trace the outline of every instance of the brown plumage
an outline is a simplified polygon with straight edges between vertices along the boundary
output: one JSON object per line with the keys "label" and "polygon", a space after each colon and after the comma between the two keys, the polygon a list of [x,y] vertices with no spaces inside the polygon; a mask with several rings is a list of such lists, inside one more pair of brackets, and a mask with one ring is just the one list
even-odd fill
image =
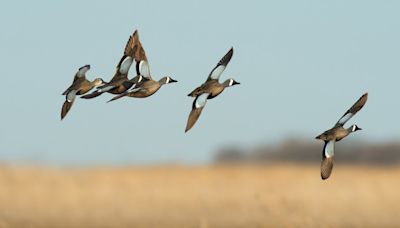
{"label": "brown plumage", "polygon": [[98,86],[104,84],[104,82],[101,78],[97,78],[94,80],[92,82],[86,79],[86,72],[90,69],[90,65],[86,65],[82,67],[81,67],[75,75],[72,85],[61,94],[66,96],[66,99],[62,107],[61,114],[61,120],[66,116],[72,106],[75,99],[76,95],[82,95],[88,92],[96,86]]}
{"label": "brown plumage", "polygon": [[90,99],[99,96],[105,92],[113,94],[120,94],[126,91],[130,88],[135,84],[139,82],[140,78],[138,73],[133,79],[128,79],[128,73],[133,61],[137,62],[139,58],[143,58],[144,51],[141,47],[141,43],[140,43],[137,30],[136,29],[134,33],[129,38],[125,47],[123,56],[122,57],[117,65],[115,73],[113,77],[109,82],[102,86],[92,93],[81,97],[81,98]]}
{"label": "brown plumage", "polygon": [[228,79],[222,84],[218,81],[221,75],[230,61],[233,55],[233,48],[231,48],[221,59],[218,63],[213,69],[210,73],[206,80],[203,84],[192,91],[188,96],[196,98],[193,103],[191,112],[190,112],[185,130],[185,132],[189,131],[194,125],[198,119],[206,103],[207,99],[212,99],[222,93],[225,88],[241,83],[239,83],[232,79]]}
{"label": "brown plumage", "polygon": [[161,87],[162,85],[177,82],[177,81],[167,76],[168,77],[164,77],[158,81],[157,81],[150,79],[138,84],[138,86],[129,91],[127,91],[119,95],[115,96],[110,100],[107,102],[110,102],[121,98],[126,96],[128,97],[141,98],[145,98],[150,96],[157,92]]}
{"label": "brown plumage", "polygon": [[135,87],[120,94],[114,97],[107,102],[109,102],[125,97],[143,98],[148,97],[152,95],[158,91],[163,85],[171,83],[178,82],[177,81],[168,76],[162,78],[158,81],[152,79],[150,72],[150,68],[145,51],[136,33],[135,44],[132,49],[132,53],[136,64],[136,72],[138,76],[141,80],[136,83]]}
{"label": "brown plumage", "polygon": [[334,146],[335,142],[339,141],[348,136],[349,134],[362,129],[357,126],[358,125],[353,125],[348,128],[343,128],[344,124],[358,112],[365,104],[368,98],[368,93],[365,93],[356,101],[350,109],[345,112],[345,113],[332,128],[324,132],[316,137],[316,138],[324,141],[325,143],[322,155],[321,170],[321,177],[323,180],[328,179],[330,175],[333,167],[334,155]]}
{"label": "brown plumage", "polygon": [[324,180],[330,177],[333,167],[333,165],[334,157],[332,157],[326,158],[326,157],[322,159],[321,164],[321,178]]}
{"label": "brown plumage", "polygon": [[199,107],[201,108],[193,108],[190,113],[188,119],[187,124],[185,129],[185,133],[190,130],[197,121],[204,107]]}

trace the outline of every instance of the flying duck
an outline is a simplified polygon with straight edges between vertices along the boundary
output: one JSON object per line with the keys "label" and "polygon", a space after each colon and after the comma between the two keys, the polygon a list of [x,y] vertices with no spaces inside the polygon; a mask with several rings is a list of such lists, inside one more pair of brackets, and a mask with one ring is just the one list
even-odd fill
{"label": "flying duck", "polygon": [[188,118],[186,127],[185,132],[189,131],[197,121],[206,103],[207,99],[211,99],[219,95],[225,88],[230,87],[234,85],[240,84],[240,83],[231,78],[222,83],[222,84],[218,81],[221,75],[230,61],[232,57],[233,53],[233,47],[227,53],[218,63],[213,69],[209,75],[205,83],[193,90],[188,96],[195,97],[194,101],[192,105],[192,109]]}
{"label": "flying duck", "polygon": [[94,80],[92,82],[86,79],[86,72],[90,69],[90,65],[86,65],[81,67],[75,75],[74,79],[71,86],[65,90],[65,91],[61,94],[66,96],[66,99],[62,107],[61,114],[61,120],[65,117],[72,106],[73,103],[75,99],[76,95],[82,95],[88,92],[93,88],[97,86],[100,86],[104,84],[104,82],[101,78],[97,78]]}
{"label": "flying duck", "polygon": [[359,99],[338,121],[334,126],[334,127],[317,136],[316,139],[319,139],[325,141],[324,147],[322,152],[321,173],[321,177],[323,180],[328,179],[332,171],[334,159],[334,150],[335,142],[339,141],[355,131],[362,130],[358,126],[354,124],[348,128],[344,128],[344,124],[351,118],[364,106],[366,102],[368,97],[368,93],[364,93]]}
{"label": "flying duck", "polygon": [[141,45],[139,39],[137,30],[135,30],[133,34],[129,38],[127,43],[125,47],[124,53],[118,64],[114,75],[110,82],[107,83],[102,86],[98,87],[96,91],[81,97],[85,99],[90,99],[101,95],[106,92],[113,94],[120,94],[124,92],[130,88],[135,84],[143,80],[143,77],[137,76],[131,79],[128,79],[128,73],[131,66],[137,55],[141,55]]}
{"label": "flying duck", "polygon": [[142,79],[133,87],[133,88],[122,93],[114,97],[107,102],[110,102],[126,96],[128,97],[143,98],[148,97],[152,95],[160,89],[163,85],[171,83],[178,82],[177,81],[168,76],[164,77],[157,81],[151,77],[149,64],[143,47],[138,38],[137,41],[140,45],[136,47],[135,55],[136,69],[138,77]]}

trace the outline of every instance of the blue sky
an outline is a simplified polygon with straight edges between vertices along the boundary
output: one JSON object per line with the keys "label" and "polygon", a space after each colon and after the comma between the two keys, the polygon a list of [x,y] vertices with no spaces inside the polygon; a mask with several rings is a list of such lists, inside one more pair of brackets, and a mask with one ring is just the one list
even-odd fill
{"label": "blue sky", "polygon": [[[197,164],[210,161],[215,150],[228,145],[244,147],[277,142],[289,136],[313,139],[318,134],[331,126],[364,92],[369,91],[369,99],[365,107],[350,123],[356,122],[364,130],[352,135],[350,140],[398,140],[400,136],[398,121],[400,111],[397,91],[399,87],[400,33],[400,3],[396,1],[245,1],[203,1],[110,1],[106,3],[73,1],[55,2],[39,1],[22,3],[9,1],[0,8],[0,24],[2,31],[0,38],[0,76],[2,80],[1,99],[0,160],[15,162],[38,162],[52,164],[147,164],[171,162]],[[108,93],[92,100],[78,99],[64,121],[60,122],[60,111],[64,98],[61,94],[70,84],[77,69],[82,65],[91,64],[92,68],[86,76],[90,79],[100,76],[107,80],[112,77],[128,37],[137,29],[149,60],[153,77],[157,79],[168,74],[180,82],[163,87],[154,95],[146,99],[122,99],[112,103],[105,103],[111,97]],[[210,71],[231,46],[235,49],[234,56],[220,80],[234,77],[241,85],[230,88],[218,97],[208,102],[197,124],[185,135],[184,130],[192,101],[187,94],[206,79]]]}

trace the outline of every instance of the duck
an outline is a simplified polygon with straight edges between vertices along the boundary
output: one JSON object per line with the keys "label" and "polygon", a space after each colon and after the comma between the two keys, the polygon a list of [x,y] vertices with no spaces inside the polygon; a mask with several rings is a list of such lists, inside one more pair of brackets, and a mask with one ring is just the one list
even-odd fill
{"label": "duck", "polygon": [[129,38],[127,43],[125,47],[124,53],[122,57],[117,65],[116,70],[112,79],[107,83],[102,86],[98,87],[95,91],[80,98],[91,99],[97,97],[106,92],[113,94],[120,94],[126,91],[134,85],[146,79],[138,75],[132,78],[133,79],[128,79],[128,73],[131,67],[137,56],[140,56],[142,51],[137,29]]}
{"label": "duck", "polygon": [[133,88],[122,93],[112,98],[108,102],[114,101],[123,97],[145,98],[150,96],[157,92],[162,86],[168,84],[178,82],[178,81],[169,76],[162,77],[160,80],[154,80],[151,75],[149,65],[146,54],[143,47],[138,38],[137,41],[140,45],[135,48],[135,57],[137,76],[141,80],[135,84]]}
{"label": "duck", "polygon": [[76,95],[82,95],[88,92],[94,88],[95,87],[104,85],[105,83],[102,78],[97,78],[92,81],[87,80],[86,77],[86,72],[90,70],[90,65],[84,65],[77,70],[79,71],[75,74],[74,79],[71,86],[66,89],[62,94],[63,96],[64,94],[66,99],[62,107],[61,114],[61,120],[63,120],[69,111],[73,104],[75,99]]}
{"label": "duck", "polygon": [[165,76],[158,81],[154,80],[147,80],[142,83],[138,86],[129,91],[113,97],[113,98],[108,101],[109,102],[119,99],[125,96],[139,98],[145,98],[150,96],[157,92],[161,87],[162,86],[166,84],[173,83],[177,82],[178,81],[168,76]]}
{"label": "duck", "polygon": [[346,111],[344,115],[340,118],[334,126],[330,129],[317,136],[316,139],[324,141],[324,145],[322,153],[321,172],[321,179],[324,180],[328,179],[330,176],[333,168],[334,158],[334,149],[335,143],[341,140],[351,134],[362,129],[355,124],[351,125],[348,129],[344,127],[345,123],[353,117],[357,112],[363,108],[367,101],[368,97],[368,93],[365,93],[355,102],[351,108]]}
{"label": "duck", "polygon": [[192,109],[189,115],[187,123],[185,130],[185,133],[189,131],[194,125],[198,119],[202,111],[205,106],[208,99],[212,99],[216,97],[223,92],[225,88],[231,87],[235,85],[239,85],[240,83],[231,78],[227,79],[222,83],[219,82],[219,78],[227,66],[231,59],[233,55],[233,46],[220,60],[216,66],[212,70],[209,75],[207,79],[202,85],[198,87],[188,94],[189,97],[195,97],[195,98],[192,104]]}

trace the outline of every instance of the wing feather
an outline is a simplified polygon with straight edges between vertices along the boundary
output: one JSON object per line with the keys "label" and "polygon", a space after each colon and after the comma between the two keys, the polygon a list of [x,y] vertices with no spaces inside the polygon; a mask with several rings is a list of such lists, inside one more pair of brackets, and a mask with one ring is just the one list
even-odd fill
{"label": "wing feather", "polygon": [[334,156],[334,152],[335,140],[330,140],[332,141],[325,141],[325,144],[323,149],[321,167],[321,178],[324,180],[328,178],[331,174],[333,167]]}
{"label": "wing feather", "polygon": [[223,72],[230,61],[233,55],[233,48],[231,48],[221,59],[218,63],[213,69],[210,73],[208,77],[207,81],[214,80],[218,80]]}
{"label": "wing feather", "polygon": [[186,127],[185,132],[189,131],[194,125],[197,121],[202,111],[206,104],[209,94],[207,93],[203,93],[195,98],[192,105],[192,109],[189,115]]}
{"label": "wing feather", "polygon": [[342,126],[349,120],[364,106],[367,101],[368,97],[368,93],[365,93],[356,101],[350,109],[346,111],[346,112],[338,121],[335,125],[336,126]]}

